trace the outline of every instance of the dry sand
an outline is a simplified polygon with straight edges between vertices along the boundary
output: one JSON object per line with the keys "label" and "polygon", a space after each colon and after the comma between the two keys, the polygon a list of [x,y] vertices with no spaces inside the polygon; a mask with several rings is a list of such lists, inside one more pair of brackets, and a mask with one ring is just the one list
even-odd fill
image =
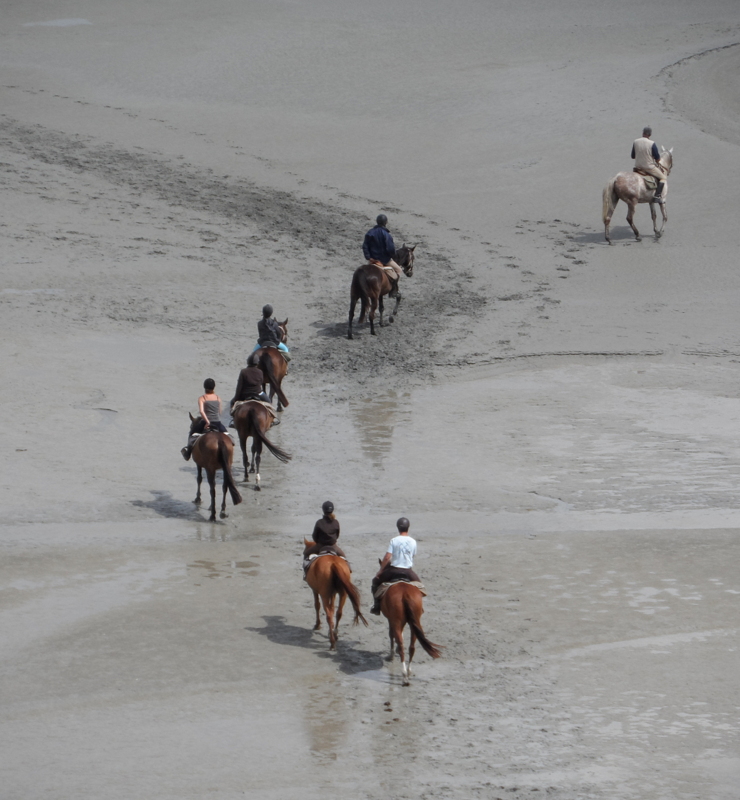
{"label": "dry sand", "polygon": [[[2,13],[0,154],[3,196],[0,359],[6,417],[2,484],[0,794],[3,798],[407,798],[740,799],[738,500],[740,437],[737,228],[733,178],[738,165],[740,24],[736,2],[531,3],[247,2],[109,3],[14,3]],[[192,506],[196,470],[178,456],[203,378],[211,374],[227,399],[253,340],[259,309],[268,300],[290,324],[293,359],[285,388],[291,403],[273,437],[295,457],[287,466],[265,455],[262,493],[244,487],[244,503],[214,526]],[[327,496],[334,500],[362,596],[400,513],[410,516],[427,587],[425,627],[445,656],[434,663],[420,652],[411,688],[386,661],[387,629],[375,618],[367,630],[343,622],[339,650],[330,655],[324,633],[313,633],[311,592],[300,582],[299,545]],[[349,281],[363,233],[382,209],[398,242],[418,244],[415,277],[404,281],[402,313],[376,337],[345,338]],[[675,155],[666,236],[653,240],[645,207],[636,216],[645,238],[635,243],[618,207],[612,248],[602,241],[600,190],[611,174],[629,167],[629,146],[645,123]]]}

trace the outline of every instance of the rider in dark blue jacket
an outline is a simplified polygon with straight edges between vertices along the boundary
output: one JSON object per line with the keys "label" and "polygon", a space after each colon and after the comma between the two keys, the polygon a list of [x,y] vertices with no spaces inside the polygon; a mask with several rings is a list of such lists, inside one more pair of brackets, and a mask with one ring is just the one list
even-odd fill
{"label": "rider in dark blue jacket", "polygon": [[398,277],[403,274],[403,270],[394,260],[396,250],[392,236],[386,227],[388,221],[386,215],[380,214],[376,219],[376,225],[366,233],[363,244],[363,252],[366,259],[377,262],[384,266],[391,266]]}

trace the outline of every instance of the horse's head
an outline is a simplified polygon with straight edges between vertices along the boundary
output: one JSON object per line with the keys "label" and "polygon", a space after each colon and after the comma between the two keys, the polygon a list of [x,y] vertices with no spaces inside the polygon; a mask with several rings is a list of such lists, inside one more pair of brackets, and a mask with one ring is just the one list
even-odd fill
{"label": "horse's head", "polygon": [[288,339],[287,325],[289,321],[287,317],[283,322],[279,323],[279,327],[281,331],[282,335],[281,343],[286,343]]}
{"label": "horse's head", "polygon": [[413,274],[414,260],[414,252],[417,244],[410,248],[404,244],[396,253],[396,258],[397,262],[402,268],[406,276],[410,278]]}
{"label": "horse's head", "polygon": [[660,164],[667,174],[670,174],[672,167],[672,160],[673,147],[668,150],[662,147],[661,155],[659,161]]}

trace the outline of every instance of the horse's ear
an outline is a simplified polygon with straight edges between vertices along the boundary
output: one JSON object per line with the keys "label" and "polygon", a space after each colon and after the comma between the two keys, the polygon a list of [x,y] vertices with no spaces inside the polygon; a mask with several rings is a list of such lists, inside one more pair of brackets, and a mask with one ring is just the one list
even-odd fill
{"label": "horse's ear", "polygon": [[663,145],[661,145],[661,152],[666,152],[666,151]]}
{"label": "horse's ear", "polygon": [[671,147],[668,152],[671,154],[673,153],[673,147]]}
{"label": "horse's ear", "polygon": [[195,418],[191,415],[193,414],[189,412],[189,417],[191,421],[191,422],[195,422]]}
{"label": "horse's ear", "polygon": [[288,325],[289,318],[286,318],[281,324],[282,327],[287,327],[287,323]]}
{"label": "horse's ear", "polygon": [[411,250],[409,251],[414,252],[415,250],[417,245],[415,245],[409,249]]}

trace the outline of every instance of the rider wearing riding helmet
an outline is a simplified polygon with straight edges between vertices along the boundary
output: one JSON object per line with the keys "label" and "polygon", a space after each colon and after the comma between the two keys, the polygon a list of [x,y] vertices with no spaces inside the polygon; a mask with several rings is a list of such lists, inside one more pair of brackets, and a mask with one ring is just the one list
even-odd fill
{"label": "rider wearing riding helmet", "polygon": [[[230,408],[233,415],[233,409],[236,402],[244,402],[250,400],[258,400],[265,403],[270,403],[270,399],[263,390],[265,379],[264,373],[255,360],[254,352],[247,358],[246,367],[240,371],[234,396],[230,402]],[[273,426],[280,424],[275,413],[273,413]],[[235,427],[232,419],[229,427]]]}
{"label": "rider wearing riding helmet", "polygon": [[374,601],[370,613],[377,615],[381,614],[380,600],[375,597],[375,593],[381,583],[401,581],[420,581],[419,577],[413,569],[413,560],[416,554],[416,541],[409,535],[410,521],[402,516],[396,523],[399,535],[391,539],[387,550],[380,564],[380,568],[373,579],[371,588]]}
{"label": "rider wearing riding helmet", "polygon": [[363,253],[368,262],[377,265],[391,267],[395,273],[396,281],[403,273],[403,269],[393,260],[396,253],[395,245],[392,237],[386,226],[388,221],[384,214],[379,214],[376,219],[376,225],[366,233],[363,243]]}
{"label": "rider wearing riding helmet", "polygon": [[272,305],[268,304],[262,308],[262,319],[257,324],[259,337],[257,344],[254,349],[255,351],[263,347],[274,347],[281,351],[286,360],[290,360],[288,347],[282,342],[283,335],[278,322],[272,317],[273,311]]}

